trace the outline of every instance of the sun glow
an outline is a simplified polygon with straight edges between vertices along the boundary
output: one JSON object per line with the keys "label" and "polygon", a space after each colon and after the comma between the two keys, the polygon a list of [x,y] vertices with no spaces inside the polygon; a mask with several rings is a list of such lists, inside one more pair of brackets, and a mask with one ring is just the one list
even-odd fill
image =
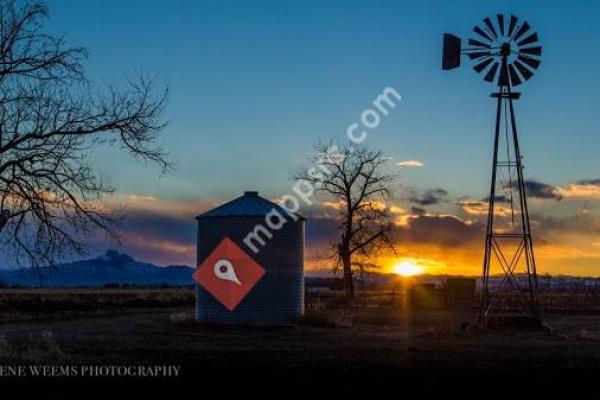
{"label": "sun glow", "polygon": [[423,268],[410,261],[403,261],[399,262],[393,266],[393,272],[399,275],[408,277],[409,276],[413,276],[418,275],[423,273]]}

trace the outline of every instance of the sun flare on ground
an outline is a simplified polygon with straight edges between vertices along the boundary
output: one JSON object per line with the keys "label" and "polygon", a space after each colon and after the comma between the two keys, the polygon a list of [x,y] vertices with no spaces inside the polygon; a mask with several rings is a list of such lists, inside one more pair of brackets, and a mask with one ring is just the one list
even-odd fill
{"label": "sun flare on ground", "polygon": [[423,268],[413,262],[409,261],[401,261],[393,266],[393,272],[399,275],[409,277],[407,276],[412,276],[419,275],[423,273]]}

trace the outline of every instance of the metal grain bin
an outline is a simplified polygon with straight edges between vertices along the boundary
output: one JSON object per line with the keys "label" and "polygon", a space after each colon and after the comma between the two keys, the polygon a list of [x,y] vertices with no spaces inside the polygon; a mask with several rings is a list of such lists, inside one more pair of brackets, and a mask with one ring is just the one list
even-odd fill
{"label": "metal grain bin", "polygon": [[[198,268],[195,275],[202,273],[206,276],[212,275],[211,267],[216,253],[227,237],[241,250],[264,269],[264,274],[239,303],[231,310],[213,293],[206,289],[205,285],[197,284],[196,318],[199,322],[260,325],[282,325],[296,323],[304,315],[304,279],[303,262],[304,240],[304,218],[296,214],[292,217],[281,207],[259,196],[257,192],[245,192],[244,195],[196,217],[198,224],[197,259]],[[285,217],[285,222],[278,230],[270,229],[271,239],[262,235],[265,244],[251,242],[259,250],[257,254],[248,246],[247,235],[260,225],[269,229],[264,218],[274,210]],[[215,263],[215,275],[218,269]]]}

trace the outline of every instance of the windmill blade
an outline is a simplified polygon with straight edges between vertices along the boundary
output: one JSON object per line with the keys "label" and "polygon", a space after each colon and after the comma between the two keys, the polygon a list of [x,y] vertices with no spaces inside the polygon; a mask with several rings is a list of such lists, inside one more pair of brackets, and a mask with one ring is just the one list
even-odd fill
{"label": "windmill blade", "polygon": [[526,64],[531,67],[531,68],[536,69],[538,68],[541,62],[540,61],[533,58],[528,57],[520,55],[516,58],[522,62]]}
{"label": "windmill blade", "polygon": [[527,80],[528,80],[533,76],[533,72],[532,72],[522,63],[518,60],[515,60],[514,63],[515,66],[519,71],[523,77]]}
{"label": "windmill blade", "polygon": [[490,19],[491,18],[486,17],[485,19],[484,17],[484,22],[487,27],[494,38],[497,38],[498,36],[496,31]]}
{"label": "windmill blade", "polygon": [[489,51],[485,51],[487,52],[473,52],[468,54],[469,58],[472,60],[484,57],[491,56],[491,52]]}
{"label": "windmill blade", "polygon": [[504,15],[502,14],[497,14],[497,18],[501,36],[504,36],[505,34],[505,26]]}
{"label": "windmill blade", "polygon": [[478,26],[475,26],[473,29],[474,32],[486,39],[490,42],[493,42],[493,39],[485,32]]}
{"label": "windmill blade", "polygon": [[484,80],[488,81],[489,82],[493,82],[497,71],[498,70],[499,62],[495,62],[490,69],[486,75],[485,74]]}
{"label": "windmill blade", "polygon": [[539,39],[537,33],[533,33],[533,34],[522,40],[517,43],[518,46],[525,46],[536,42],[540,40]]}
{"label": "windmill blade", "polygon": [[482,76],[484,80],[499,86],[501,90],[522,84],[529,80],[535,73],[541,63],[542,47],[539,42],[538,33],[530,26],[528,22],[512,14],[498,13],[482,19],[482,23],[474,26],[472,38],[465,39],[465,48],[461,48],[461,39],[451,34],[444,34],[443,69],[452,69],[460,66],[460,57],[465,54],[473,63],[473,69]]}
{"label": "windmill blade", "polygon": [[473,67],[476,72],[480,73],[490,64],[494,61],[494,58],[490,57],[480,63],[476,65]]}
{"label": "windmill blade", "polygon": [[529,30],[530,26],[526,20],[516,33],[515,37],[512,39],[516,41],[522,36]]}
{"label": "windmill blade", "polygon": [[541,56],[542,50],[542,46],[539,46],[535,47],[521,49],[520,48],[519,53],[524,53],[530,55]]}
{"label": "windmill blade", "polygon": [[522,81],[520,77],[519,77],[515,68],[512,64],[508,66],[510,76],[510,80],[514,87],[522,83]]}
{"label": "windmill blade", "polygon": [[508,36],[512,37],[512,35],[516,26],[518,19],[516,16],[512,15],[511,16],[509,26]]}
{"label": "windmill blade", "polygon": [[491,45],[487,44],[484,43],[474,39],[469,39],[468,42],[469,46],[481,47],[486,48],[491,48]]}

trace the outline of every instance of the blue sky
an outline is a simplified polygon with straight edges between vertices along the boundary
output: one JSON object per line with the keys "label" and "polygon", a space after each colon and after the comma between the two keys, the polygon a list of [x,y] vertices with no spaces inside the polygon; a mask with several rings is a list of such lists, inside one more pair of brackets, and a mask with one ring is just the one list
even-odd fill
{"label": "blue sky", "polygon": [[384,148],[397,159],[422,159],[427,168],[404,172],[403,184],[442,186],[456,193],[483,193],[488,179],[494,105],[488,94],[493,89],[468,68],[450,72],[440,71],[441,33],[449,31],[466,37],[482,17],[500,12],[512,12],[529,20],[539,33],[544,46],[543,65],[533,80],[523,87],[524,96],[517,106],[528,176],[558,184],[600,175],[600,164],[597,159],[599,117],[596,94],[600,92],[600,57],[596,51],[600,34],[600,4],[593,1],[564,2],[446,1],[295,1],[96,1],[52,0],[50,29],[67,33],[70,41],[90,49],[88,71],[96,81],[115,81],[142,68],[168,82],[171,89],[169,115],[172,121],[162,139],[179,166],[175,174],[156,182],[156,174],[128,162],[105,163],[115,156],[99,156],[105,173],[123,191],[175,198],[193,198],[199,194],[226,199],[247,186],[275,195],[289,187],[288,175],[301,164],[315,139],[343,136],[345,129],[383,88],[390,85],[403,95],[403,103],[371,133],[369,144]]}
{"label": "blue sky", "polygon": [[[171,88],[167,115],[171,122],[160,139],[179,167],[170,175],[159,177],[159,171],[131,161],[127,155],[97,149],[94,155],[103,177],[117,186],[120,196],[132,196],[142,206],[135,210],[125,238],[137,238],[137,244],[122,247],[139,258],[162,262],[195,263],[193,214],[251,188],[272,199],[291,191],[291,174],[305,164],[313,143],[319,139],[344,138],[346,129],[385,87],[392,87],[402,95],[402,102],[371,132],[366,144],[383,149],[396,160],[421,160],[424,168],[398,168],[404,191],[422,193],[438,187],[449,192],[426,216],[413,215],[404,238],[445,236],[439,229],[461,229],[473,244],[456,250],[456,265],[468,265],[478,272],[481,246],[480,211],[459,205],[460,199],[480,200],[489,190],[492,139],[495,105],[489,94],[495,89],[472,70],[468,59],[460,70],[441,71],[441,41],[444,31],[468,38],[472,28],[486,16],[509,12],[527,20],[539,34],[544,48],[541,67],[532,80],[519,88],[524,94],[516,105],[526,177],[550,185],[548,190],[558,194],[554,199],[540,197],[530,206],[539,232],[549,249],[539,257],[557,271],[564,271],[565,262],[578,264],[578,273],[600,275],[600,207],[600,180],[576,185],[576,181],[600,179],[599,143],[600,43],[600,3],[593,1],[552,2],[546,1],[231,1],[51,0],[49,31],[67,34],[68,42],[89,48],[88,75],[97,82],[119,83],[143,69]],[[442,244],[419,242],[413,245],[415,257],[434,257],[435,252],[446,253]],[[148,248],[148,237],[160,239],[154,250]],[[307,238],[321,237],[308,229]]]}

